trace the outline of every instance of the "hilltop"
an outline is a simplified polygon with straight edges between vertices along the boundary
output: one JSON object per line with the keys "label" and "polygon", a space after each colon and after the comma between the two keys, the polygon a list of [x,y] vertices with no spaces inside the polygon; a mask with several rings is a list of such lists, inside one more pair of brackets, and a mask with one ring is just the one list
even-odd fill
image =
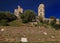
{"label": "hilltop", "polygon": [[31,10],[26,10],[24,13],[20,14],[18,15],[20,15],[18,19],[15,15],[8,12],[7,13],[5,12],[0,12],[0,41],[5,42],[20,42],[20,41],[22,37],[26,37],[28,40],[28,42],[40,42],[53,41],[60,41],[60,24],[56,24],[56,20],[55,17],[53,17],[49,18],[53,21],[48,22],[50,21],[46,20],[44,21],[42,17],[40,16],[37,17],[35,12]]}

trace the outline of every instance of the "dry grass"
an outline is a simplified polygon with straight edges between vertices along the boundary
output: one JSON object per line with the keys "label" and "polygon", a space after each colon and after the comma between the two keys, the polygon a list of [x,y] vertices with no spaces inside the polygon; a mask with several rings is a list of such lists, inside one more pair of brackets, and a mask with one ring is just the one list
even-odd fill
{"label": "dry grass", "polygon": [[[55,29],[48,28],[41,26],[40,28],[36,27],[28,27],[26,26],[14,27],[9,26],[5,27],[1,26],[3,27],[0,27],[0,29],[2,28],[6,29],[2,32],[0,31],[0,41],[4,41],[15,42],[13,41],[19,42],[21,38],[22,37],[26,37],[27,38],[29,42],[37,42],[35,41],[39,42],[50,41],[60,41],[60,32],[55,30]],[[44,32],[48,33],[46,34],[48,35],[44,35],[43,31]],[[51,37],[54,36],[54,38]]]}

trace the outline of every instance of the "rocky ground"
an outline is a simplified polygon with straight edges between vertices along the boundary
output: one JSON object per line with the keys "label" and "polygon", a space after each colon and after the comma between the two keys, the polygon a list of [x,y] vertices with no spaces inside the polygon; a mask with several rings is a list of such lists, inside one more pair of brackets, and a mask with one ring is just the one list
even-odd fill
{"label": "rocky ground", "polygon": [[[24,37],[28,39],[28,42],[34,42],[47,41],[60,41],[60,31],[58,30],[56,30],[52,28],[47,28],[43,26],[39,27],[41,28],[35,27],[24,26],[16,27],[8,26],[6,27],[0,27],[0,41],[2,41],[6,42],[4,41],[8,42],[6,41],[12,42],[16,42],[14,41],[19,42],[20,42],[21,38]],[[1,29],[4,29],[2,32]]]}

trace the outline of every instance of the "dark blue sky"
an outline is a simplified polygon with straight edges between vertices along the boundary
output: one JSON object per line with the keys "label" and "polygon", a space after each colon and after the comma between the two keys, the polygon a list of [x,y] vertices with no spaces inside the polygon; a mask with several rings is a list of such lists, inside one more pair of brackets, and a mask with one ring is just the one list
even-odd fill
{"label": "dark blue sky", "polygon": [[0,11],[9,11],[13,12],[16,7],[17,9],[18,4],[19,5],[25,10],[29,9],[34,10],[37,14],[39,4],[44,3],[45,5],[45,15],[46,17],[55,16],[56,18],[60,18],[60,0],[0,0]]}

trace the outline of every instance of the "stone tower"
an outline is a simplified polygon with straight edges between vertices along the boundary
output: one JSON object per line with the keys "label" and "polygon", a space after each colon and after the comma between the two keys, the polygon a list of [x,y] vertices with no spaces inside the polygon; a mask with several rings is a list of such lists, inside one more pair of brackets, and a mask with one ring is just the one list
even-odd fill
{"label": "stone tower", "polygon": [[60,21],[57,17],[56,22],[56,24],[60,24],[59,21]]}
{"label": "stone tower", "polygon": [[14,10],[15,17],[16,16],[19,20],[20,16],[19,14],[23,13],[23,10],[19,5],[18,8]]}
{"label": "stone tower", "polygon": [[45,15],[44,4],[40,4],[38,8],[38,16],[41,16],[43,19]]}

